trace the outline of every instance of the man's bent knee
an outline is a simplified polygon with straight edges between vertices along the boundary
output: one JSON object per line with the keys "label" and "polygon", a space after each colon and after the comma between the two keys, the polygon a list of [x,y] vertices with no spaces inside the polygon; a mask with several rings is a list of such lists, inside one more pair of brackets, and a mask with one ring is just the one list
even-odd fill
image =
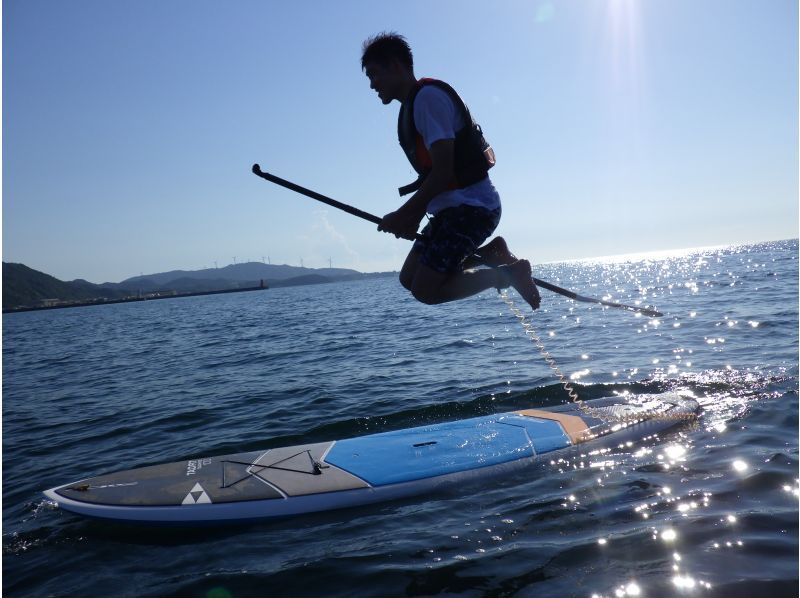
{"label": "man's bent knee", "polygon": [[438,290],[422,287],[413,286],[408,290],[410,290],[414,298],[422,303],[429,305],[435,305],[445,302]]}
{"label": "man's bent knee", "polygon": [[413,284],[413,274],[408,272],[405,269],[400,272],[399,279],[402,286],[407,290],[411,291]]}
{"label": "man's bent knee", "polygon": [[416,300],[429,305],[434,305],[448,301],[444,296],[442,287],[451,275],[438,272],[423,264],[416,262],[414,270],[403,268],[407,273],[411,274],[410,279],[405,279],[409,286],[404,285],[412,294]]}
{"label": "man's bent knee", "polygon": [[419,259],[420,255],[419,252],[412,249],[402,267],[399,276],[399,281],[404,288],[410,291],[412,290],[416,274],[419,267]]}

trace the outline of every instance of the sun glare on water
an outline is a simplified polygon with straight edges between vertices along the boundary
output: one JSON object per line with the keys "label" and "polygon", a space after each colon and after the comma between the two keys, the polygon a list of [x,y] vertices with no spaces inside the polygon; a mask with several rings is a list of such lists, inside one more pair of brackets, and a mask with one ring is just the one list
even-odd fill
{"label": "sun glare on water", "polygon": [[[684,258],[696,254],[710,254],[731,247],[727,245],[721,245],[717,246],[710,246],[665,250],[660,250],[601,256],[586,258],[579,258],[564,260],[559,260],[559,262],[567,263],[584,262],[609,264],[631,262],[635,262],[656,261],[673,258]],[[698,262],[702,261],[698,258]]]}

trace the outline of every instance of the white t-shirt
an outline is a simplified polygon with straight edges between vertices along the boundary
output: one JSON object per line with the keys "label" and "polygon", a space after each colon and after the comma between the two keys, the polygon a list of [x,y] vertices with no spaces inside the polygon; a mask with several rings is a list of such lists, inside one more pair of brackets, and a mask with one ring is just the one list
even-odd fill
{"label": "white t-shirt", "polygon": [[[455,139],[455,133],[465,126],[464,119],[446,91],[432,85],[426,85],[417,93],[414,103],[414,121],[426,147],[430,150],[431,144],[443,139]],[[466,204],[494,210],[500,207],[500,197],[488,176],[483,180],[464,188],[445,191],[434,197],[428,205],[427,212],[434,215],[444,209]]]}

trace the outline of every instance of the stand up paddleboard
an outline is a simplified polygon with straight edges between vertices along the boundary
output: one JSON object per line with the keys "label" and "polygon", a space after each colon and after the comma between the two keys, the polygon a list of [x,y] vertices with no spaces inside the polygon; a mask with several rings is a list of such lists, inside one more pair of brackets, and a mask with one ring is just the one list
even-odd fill
{"label": "stand up paddleboard", "polygon": [[692,417],[699,407],[696,401],[670,393],[637,397],[635,403],[618,397],[585,402],[583,409],[574,404],[539,410],[522,410],[340,440],[213,457],[203,457],[98,476],[48,490],[43,493],[62,508],[81,515],[109,520],[150,524],[174,524],[227,523],[299,515],[392,500],[429,492],[451,483],[488,479],[582,443],[614,445],[641,439],[664,430]]}

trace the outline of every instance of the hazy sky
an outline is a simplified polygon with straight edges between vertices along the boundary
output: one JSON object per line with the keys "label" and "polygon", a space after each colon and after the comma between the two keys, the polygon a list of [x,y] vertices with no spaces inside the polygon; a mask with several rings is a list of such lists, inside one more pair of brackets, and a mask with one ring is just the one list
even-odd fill
{"label": "hazy sky", "polygon": [[4,0],[3,13],[3,261],[21,262],[65,280],[117,281],[133,275],[260,259],[313,267],[350,267],[365,271],[399,269],[409,245],[363,221],[267,183],[249,173],[252,164],[380,216],[401,205],[395,188],[415,178],[396,140],[397,102],[383,107],[360,69],[361,42],[386,28],[405,34],[414,51],[417,75],[444,78],[460,92],[495,149],[499,163],[490,173],[503,199],[504,215],[499,229],[516,253],[537,262],[656,250],[798,237],[798,17],[796,0],[634,0],[325,2],[162,0]]}

